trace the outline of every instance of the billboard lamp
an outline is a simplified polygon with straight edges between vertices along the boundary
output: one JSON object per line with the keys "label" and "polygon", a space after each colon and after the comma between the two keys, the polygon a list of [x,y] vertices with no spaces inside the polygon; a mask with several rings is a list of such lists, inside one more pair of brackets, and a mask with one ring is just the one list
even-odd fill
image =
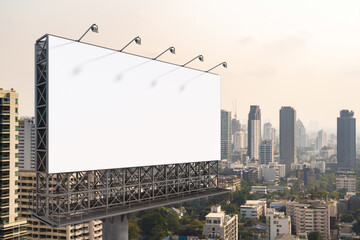
{"label": "billboard lamp", "polygon": [[138,36],[136,37],[132,40],[120,50],[118,51],[121,52],[128,46],[133,42],[135,41],[136,44],[141,45],[141,38]]}
{"label": "billboard lamp", "polygon": [[225,62],[223,62],[221,63],[206,71],[207,72],[211,71],[212,70],[221,65],[225,68],[227,68],[227,63]]}
{"label": "billboard lamp", "polygon": [[96,24],[92,24],[88,30],[82,35],[78,41],[79,43],[80,41],[88,32],[90,30],[93,32],[98,33],[98,26]]}
{"label": "billboard lamp", "polygon": [[198,55],[198,56],[192,59],[183,65],[181,66],[183,67],[190,63],[196,59],[199,59],[202,63],[204,60],[204,59],[203,55]]}
{"label": "billboard lamp", "polygon": [[152,59],[155,60],[168,51],[169,51],[173,54],[175,54],[175,48],[174,47],[170,47],[156,57]]}

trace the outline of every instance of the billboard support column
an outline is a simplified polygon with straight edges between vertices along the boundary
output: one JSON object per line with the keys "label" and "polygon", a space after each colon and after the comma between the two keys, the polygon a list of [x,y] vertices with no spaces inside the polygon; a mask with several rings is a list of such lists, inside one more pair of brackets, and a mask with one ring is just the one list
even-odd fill
{"label": "billboard support column", "polygon": [[106,218],[103,222],[103,240],[128,240],[128,217],[125,213],[125,215],[120,215]]}

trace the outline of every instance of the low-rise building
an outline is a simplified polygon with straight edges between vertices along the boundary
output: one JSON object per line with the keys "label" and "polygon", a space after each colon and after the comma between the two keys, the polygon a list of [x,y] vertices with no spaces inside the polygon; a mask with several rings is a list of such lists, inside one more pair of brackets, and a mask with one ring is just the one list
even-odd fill
{"label": "low-rise building", "polygon": [[251,187],[251,191],[252,193],[261,194],[267,194],[267,186],[253,186]]}
{"label": "low-rise building", "polygon": [[266,201],[264,200],[247,200],[245,204],[243,205],[241,205],[240,210],[241,215],[245,217],[247,219],[259,219],[260,216],[265,216],[266,214]]}
{"label": "low-rise building", "polygon": [[205,216],[206,220],[203,230],[203,234],[207,237],[212,238],[217,238],[229,240],[238,240],[238,215],[231,216],[227,215],[225,215],[225,211],[221,211],[221,207],[220,205],[216,205],[211,207],[211,212],[207,215]]}
{"label": "low-rise building", "polygon": [[275,186],[270,186],[268,187],[268,191],[269,193],[274,192],[282,192],[287,189],[289,190],[290,188],[286,186],[285,186],[273,185]]}
{"label": "low-rise building", "polygon": [[347,191],[351,192],[355,192],[356,190],[356,177],[355,172],[351,171],[338,171],[336,174],[336,189],[337,191],[344,188],[348,190]]}
{"label": "low-rise building", "polygon": [[285,214],[281,212],[276,212],[274,209],[274,211],[268,214],[267,215],[267,235],[269,240],[274,240],[278,235],[283,234],[291,234],[291,221],[290,216],[285,216]]}

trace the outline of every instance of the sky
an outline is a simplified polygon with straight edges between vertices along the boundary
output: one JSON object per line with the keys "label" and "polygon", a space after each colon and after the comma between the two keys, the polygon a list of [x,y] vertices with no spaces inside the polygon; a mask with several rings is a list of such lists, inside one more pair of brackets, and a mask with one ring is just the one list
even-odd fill
{"label": "sky", "polygon": [[74,39],[78,39],[93,22],[99,26],[99,34],[89,32],[82,41],[115,49],[120,49],[136,36],[142,37],[142,45],[131,44],[125,51],[149,57],[154,57],[172,45],[176,48],[176,54],[164,54],[161,60],[179,64],[183,64],[199,54],[204,55],[204,62],[194,62],[188,65],[205,71],[225,60],[228,64],[228,69],[220,67],[213,71],[221,76],[221,107],[235,113],[234,101],[238,102],[236,111],[241,123],[245,123],[251,105],[260,105],[263,123],[270,121],[277,129],[279,125],[279,111],[282,106],[293,106],[296,110],[298,116],[309,129],[311,121],[317,122],[318,130],[323,129],[332,132],[336,132],[336,120],[341,109],[349,109],[355,111],[355,117],[360,116],[359,90],[360,86],[360,1],[353,0],[343,1],[319,0],[315,1],[269,0],[141,0],[134,1],[120,0],[100,1],[82,0],[73,1],[33,0],[0,0],[1,35],[0,40],[0,87],[7,89],[14,88],[20,95],[20,116],[34,116],[34,44],[37,39],[47,33]]}

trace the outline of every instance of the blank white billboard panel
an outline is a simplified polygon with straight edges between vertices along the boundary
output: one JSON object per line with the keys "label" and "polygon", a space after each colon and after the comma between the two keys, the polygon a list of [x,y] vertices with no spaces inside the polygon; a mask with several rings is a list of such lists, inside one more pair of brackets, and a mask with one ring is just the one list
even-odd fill
{"label": "blank white billboard panel", "polygon": [[53,36],[49,36],[48,77],[48,173],[84,171],[168,164],[220,160],[220,79],[218,75],[207,73],[192,69],[154,60]]}

